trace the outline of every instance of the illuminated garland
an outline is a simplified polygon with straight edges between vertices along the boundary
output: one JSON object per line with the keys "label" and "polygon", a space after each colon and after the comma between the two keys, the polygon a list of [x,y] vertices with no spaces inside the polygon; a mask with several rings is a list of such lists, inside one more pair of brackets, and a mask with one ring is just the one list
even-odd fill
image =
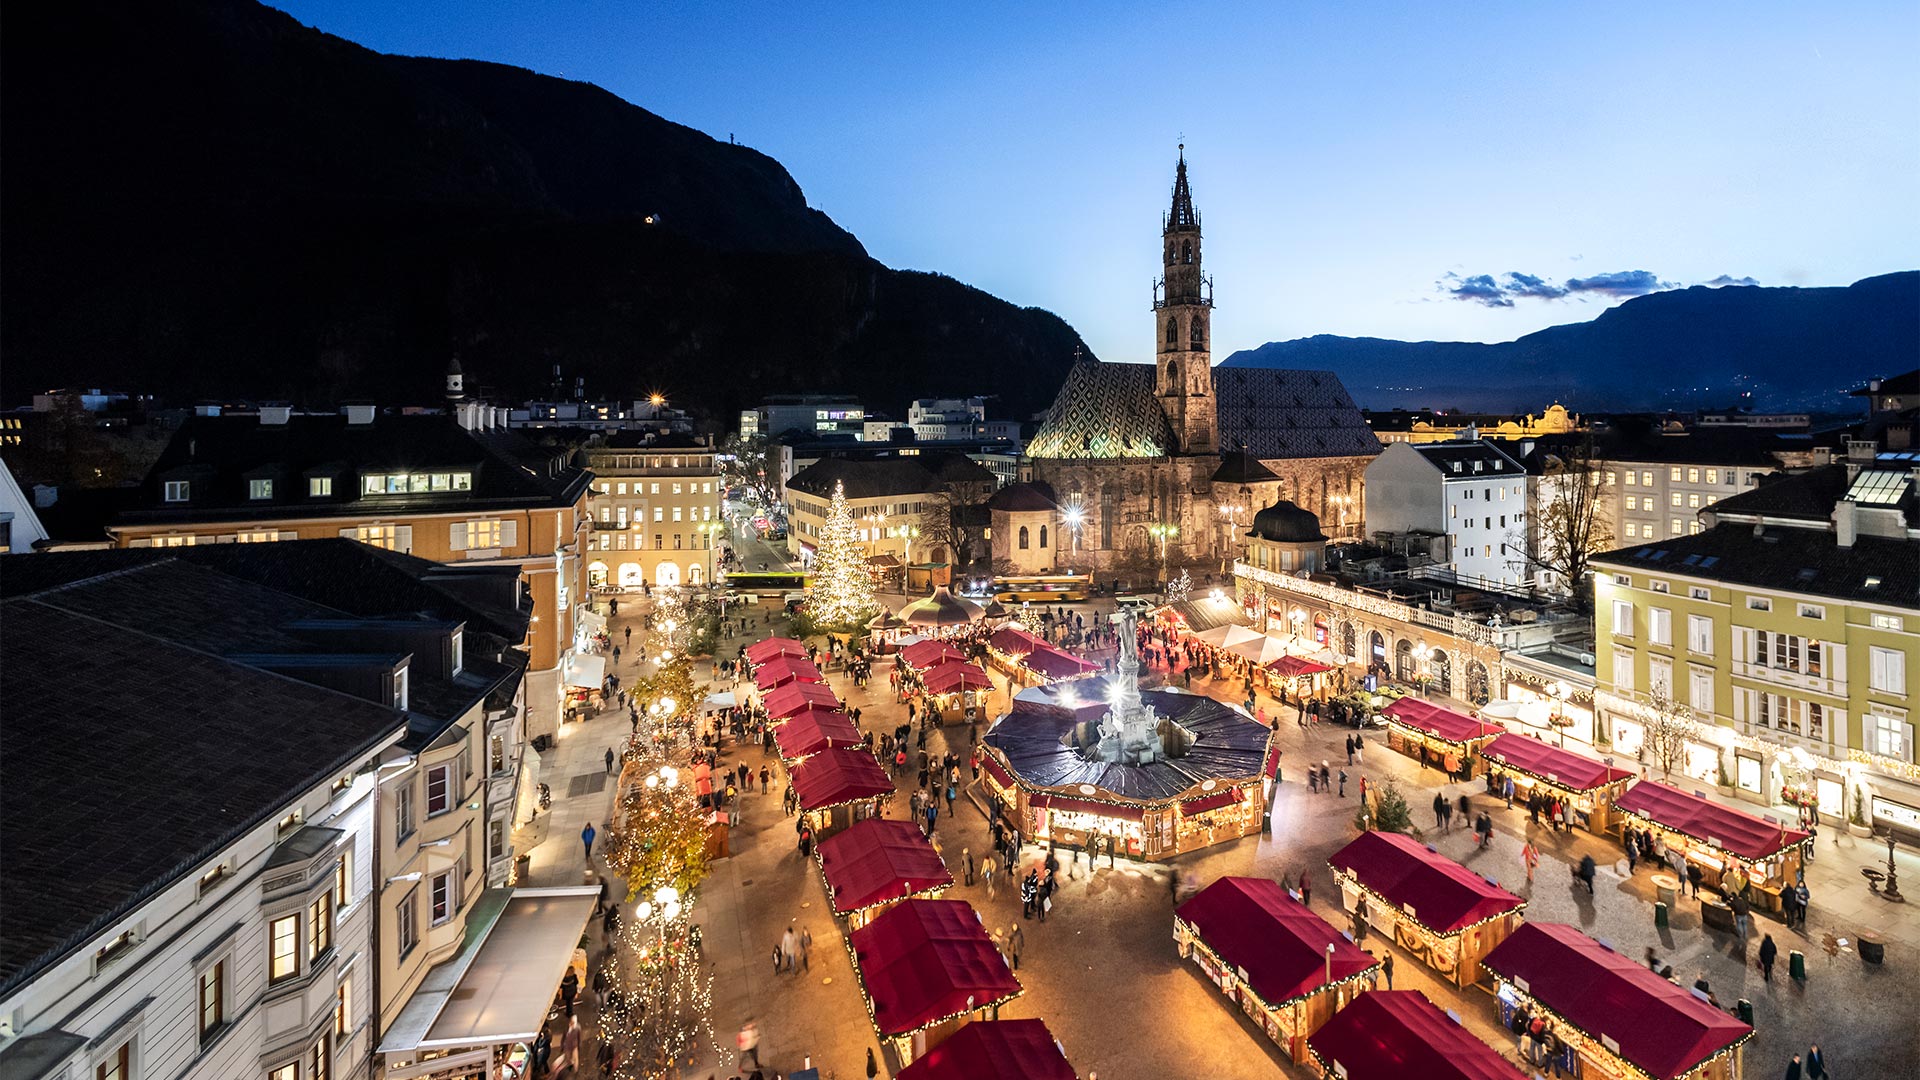
{"label": "illuminated garland", "polygon": [[[875,1031],[882,1040],[908,1041],[914,1035],[942,1024],[983,1010],[994,1009],[1024,994],[1024,986],[1019,986],[1013,991],[1000,998],[985,1002],[976,1002],[972,1007],[939,1017],[919,1026],[903,1032],[890,1034],[880,1029],[878,1025],[876,1006],[868,991],[863,967],[851,941],[851,932],[840,935],[857,977],[857,985]],[[1003,964],[1007,963],[1002,953]]]}
{"label": "illuminated garland", "polygon": [[1419,919],[1360,881],[1353,872],[1344,870],[1328,862],[1337,883],[1344,884],[1351,882],[1354,888],[1377,902],[1381,908],[1394,913],[1397,922],[1409,922],[1436,941],[1460,938],[1468,932],[1513,915],[1520,915],[1526,907],[1526,901],[1522,900],[1514,907],[1448,932],[1444,932],[1428,926]]}
{"label": "illuminated garland", "polygon": [[1481,757],[1488,763],[1489,767],[1520,774],[1531,778],[1538,782],[1572,794],[1578,795],[1601,791],[1613,785],[1624,785],[1634,779],[1629,770],[1616,771],[1628,771],[1629,775],[1610,781],[1605,781],[1593,788],[1585,789],[1576,789],[1561,781],[1554,779],[1488,754],[1483,751]]}
{"label": "illuminated garland", "polygon": [[1907,763],[1859,749],[1849,748],[1849,761],[1867,765],[1887,775],[1914,782],[1920,782],[1920,764]]}
{"label": "illuminated garland", "polygon": [[[1544,689],[1556,682],[1565,682],[1564,679],[1535,674],[1523,669],[1502,665],[1506,681],[1511,682],[1517,681],[1525,683],[1530,686]],[[1564,701],[1573,704],[1583,704],[1590,708],[1594,705],[1595,688],[1566,683],[1570,690]]]}
{"label": "illuminated garland", "polygon": [[1466,741],[1451,740],[1384,714],[1380,714],[1390,728],[1400,730],[1404,736],[1416,737],[1453,747],[1457,747],[1463,755],[1472,749],[1471,743],[1483,739],[1490,740],[1498,736],[1499,732],[1494,732],[1479,736],[1475,736]]}
{"label": "illuminated garland", "polygon": [[1176,932],[1185,931],[1187,944],[1210,957],[1237,982],[1264,1008],[1274,1012],[1303,1002],[1324,992],[1353,984],[1363,980],[1376,981],[1383,965],[1377,958],[1367,967],[1349,976],[1323,983],[1304,993],[1276,1004],[1270,1003],[1255,990],[1249,980],[1238,978],[1238,965],[1230,964],[1214,950],[1192,924],[1175,916]]}
{"label": "illuminated garland", "polygon": [[[1511,986],[1516,995],[1523,998],[1539,1011],[1547,1014],[1577,1037],[1580,1043],[1579,1049],[1596,1050],[1629,1069],[1644,1080],[1670,1080],[1666,1077],[1649,1072],[1620,1053],[1608,1048],[1597,1038],[1553,1008],[1546,1005],[1529,992],[1513,985],[1512,978],[1494,971],[1495,978],[1502,986]],[[1726,1046],[1677,1074],[1684,1076],[1730,1055],[1753,1036],[1755,1030],[1749,1025],[1749,1030]],[[1482,966],[1487,967],[1483,959]]]}
{"label": "illuminated garland", "polygon": [[815,845],[813,860],[816,864],[829,905],[829,910],[838,915],[851,916],[900,900],[920,898],[925,899],[936,899],[953,886],[954,882],[949,870],[947,882],[930,886],[917,891],[891,895],[860,908],[844,909],[837,908],[837,894],[827,875],[821,855],[820,845]]}
{"label": "illuminated garland", "polygon": [[[1720,852],[1729,858],[1751,866],[1778,858],[1797,847],[1800,842],[1786,843],[1769,855],[1752,858],[1730,851],[1722,845],[1711,842],[1708,838],[1698,836],[1685,830],[1662,823],[1641,812],[1622,808],[1616,805],[1615,809],[1626,816],[1644,822],[1648,827],[1681,836]],[[1786,831],[1782,825],[1782,834]]]}

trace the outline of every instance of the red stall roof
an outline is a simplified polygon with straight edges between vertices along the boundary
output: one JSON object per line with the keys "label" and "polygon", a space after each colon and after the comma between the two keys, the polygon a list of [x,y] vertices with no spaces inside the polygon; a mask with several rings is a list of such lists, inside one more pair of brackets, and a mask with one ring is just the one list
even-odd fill
{"label": "red stall roof", "polygon": [[939,889],[953,884],[953,877],[918,825],[904,820],[869,818],[819,843],[818,853],[833,912],[844,915],[909,894]]}
{"label": "red stall roof", "polygon": [[1680,790],[1662,782],[1640,781],[1614,802],[1617,809],[1643,817],[1656,824],[1704,842],[1743,859],[1754,861],[1766,859],[1807,839],[1810,834]]}
{"label": "red stall roof", "polygon": [[1503,733],[1505,729],[1499,725],[1478,720],[1460,713],[1410,697],[1403,697],[1381,709],[1382,715],[1445,741],[1463,744],[1471,740]]}
{"label": "red stall roof", "polygon": [[1309,1048],[1330,1074],[1338,1066],[1346,1080],[1403,1080],[1414,1077],[1435,1080],[1519,1080],[1524,1076],[1496,1050],[1471,1034],[1418,991],[1375,991],[1362,993],[1308,1038]]}
{"label": "red stall roof", "polygon": [[1596,1040],[1614,1039],[1621,1057],[1660,1080],[1674,1080],[1752,1034],[1752,1028],[1677,985],[1659,977],[1639,961],[1616,953],[1569,925],[1526,922],[1482,960],[1485,967],[1508,980]]}
{"label": "red stall roof", "polygon": [[1008,626],[995,631],[988,639],[988,648],[1014,656],[1023,656],[1030,652],[1037,646],[1043,644],[1038,638],[1029,632],[1016,626]]}
{"label": "red stall roof", "polygon": [[766,693],[761,700],[771,718],[785,719],[812,705],[818,705],[838,709],[840,701],[830,688],[821,683],[793,682]]}
{"label": "red stall roof", "polygon": [[1035,646],[1021,661],[1030,669],[1048,678],[1056,679],[1077,677],[1096,670],[1096,665],[1043,643]]}
{"label": "red stall roof", "polygon": [[917,670],[924,670],[950,659],[964,661],[965,655],[945,641],[932,639],[916,642],[903,648],[900,653],[901,660],[908,666]]}
{"label": "red stall roof", "polygon": [[1010,788],[1016,785],[1009,772],[992,756],[982,753],[982,766],[998,783],[1003,788]]}
{"label": "red stall roof", "polygon": [[1490,760],[1497,761],[1571,791],[1591,791],[1620,780],[1631,779],[1633,771],[1610,768],[1602,762],[1528,736],[1508,733],[1495,738],[1483,748],[1482,755]]}
{"label": "red stall roof", "polygon": [[898,1080],[1074,1080],[1076,1075],[1041,1019],[973,1021],[895,1075]]}
{"label": "red stall roof", "polygon": [[1315,674],[1333,670],[1331,666],[1304,657],[1292,656],[1284,656],[1270,662],[1267,667],[1279,677],[1294,677]]}
{"label": "red stall roof", "polygon": [[908,1034],[968,1010],[969,997],[976,1009],[1002,1003],[1023,991],[970,904],[960,900],[909,899],[891,907],[851,935],[852,948],[871,1006],[876,1027],[885,1037]]}
{"label": "red stall roof", "polygon": [[1245,971],[1250,986],[1269,1006],[1279,1006],[1307,996],[1327,985],[1327,946],[1333,943],[1332,978],[1336,983],[1378,966],[1380,962],[1345,938],[1343,934],[1289,896],[1274,881],[1262,878],[1222,877],[1176,908],[1176,916],[1193,927],[1201,939],[1225,962]]}
{"label": "red stall roof", "polygon": [[829,749],[810,756],[790,769],[791,780],[804,810],[817,810],[894,792],[892,782],[873,755],[863,749]]}
{"label": "red stall roof", "polygon": [[803,657],[782,656],[774,659],[756,668],[753,674],[758,688],[763,691],[795,681],[821,683],[826,681],[815,664]]}
{"label": "red stall roof", "polygon": [[775,743],[782,759],[792,761],[833,748],[863,746],[862,736],[849,717],[839,711],[816,708],[804,709],[773,729]]}
{"label": "red stall roof", "polygon": [[1196,815],[1241,801],[1244,791],[1237,786],[1189,800],[1181,804],[1183,814],[1189,816]]}
{"label": "red stall roof", "polygon": [[804,644],[798,640],[782,637],[771,637],[746,647],[745,655],[751,664],[759,665],[781,656],[803,657],[807,654]]}
{"label": "red stall roof", "polygon": [[1333,855],[1329,861],[1337,869],[1353,874],[1357,881],[1404,913],[1411,907],[1410,918],[1438,934],[1450,934],[1503,913],[1524,908],[1525,901],[1405,835],[1368,830]]}
{"label": "red stall roof", "polygon": [[993,685],[985,672],[978,667],[963,660],[948,659],[924,671],[921,677],[926,688],[932,693],[943,694],[961,691],[991,689]]}

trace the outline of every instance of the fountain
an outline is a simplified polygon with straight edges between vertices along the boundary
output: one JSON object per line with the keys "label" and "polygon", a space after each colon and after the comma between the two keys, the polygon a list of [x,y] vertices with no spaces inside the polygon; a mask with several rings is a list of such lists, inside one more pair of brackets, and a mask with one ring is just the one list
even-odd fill
{"label": "fountain", "polygon": [[1138,682],[1140,664],[1133,613],[1123,611],[1111,616],[1119,635],[1119,654],[1116,673],[1110,682],[1109,708],[1098,724],[1098,740],[1079,747],[1080,753],[1089,760],[1139,766],[1183,756],[1194,740],[1192,733],[1159,715],[1153,707],[1143,701]]}

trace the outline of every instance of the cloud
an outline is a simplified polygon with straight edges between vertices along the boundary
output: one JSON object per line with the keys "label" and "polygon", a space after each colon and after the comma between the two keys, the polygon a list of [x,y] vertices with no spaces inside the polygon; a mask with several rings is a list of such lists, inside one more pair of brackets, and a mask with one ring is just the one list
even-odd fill
{"label": "cloud", "polygon": [[1513,296],[1546,299],[1557,299],[1566,295],[1567,289],[1553,284],[1539,277],[1518,272],[1510,272],[1506,275],[1507,281],[1505,288],[1506,292]]}
{"label": "cloud", "polygon": [[1463,278],[1449,272],[1438,284],[1441,290],[1454,299],[1478,303],[1490,307],[1513,307],[1513,301],[1507,297],[1504,290],[1491,275],[1481,274]]}
{"label": "cloud", "polygon": [[1706,287],[1715,288],[1731,286],[1756,286],[1760,283],[1752,277],[1741,277],[1737,278],[1723,274],[1703,283]]}
{"label": "cloud", "polygon": [[1615,298],[1629,298],[1678,287],[1673,283],[1661,281],[1655,274],[1642,270],[1603,273],[1583,278],[1570,278],[1565,283],[1566,291],[1572,293],[1592,292]]}

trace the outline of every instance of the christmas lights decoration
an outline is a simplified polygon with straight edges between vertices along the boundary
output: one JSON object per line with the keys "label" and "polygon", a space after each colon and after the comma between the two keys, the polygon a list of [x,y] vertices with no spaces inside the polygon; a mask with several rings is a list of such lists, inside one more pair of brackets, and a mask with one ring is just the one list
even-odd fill
{"label": "christmas lights decoration", "polygon": [[[1533,1010],[1550,1017],[1565,1030],[1556,1032],[1564,1042],[1575,1047],[1581,1057],[1597,1057],[1604,1061],[1617,1062],[1641,1080],[1669,1080],[1642,1068],[1613,1050],[1562,1015],[1513,983],[1511,979],[1494,972],[1497,991],[1504,990]],[[1697,1077],[1705,1067],[1730,1057],[1754,1035],[1752,1029],[1712,1055],[1680,1073],[1680,1077]]]}
{"label": "christmas lights decoration", "polygon": [[857,627],[876,611],[872,580],[866,564],[864,548],[857,540],[854,521],[845,496],[843,482],[836,481],[827,516],[815,550],[811,581],[807,590],[807,609],[811,622],[818,626],[840,628]]}

